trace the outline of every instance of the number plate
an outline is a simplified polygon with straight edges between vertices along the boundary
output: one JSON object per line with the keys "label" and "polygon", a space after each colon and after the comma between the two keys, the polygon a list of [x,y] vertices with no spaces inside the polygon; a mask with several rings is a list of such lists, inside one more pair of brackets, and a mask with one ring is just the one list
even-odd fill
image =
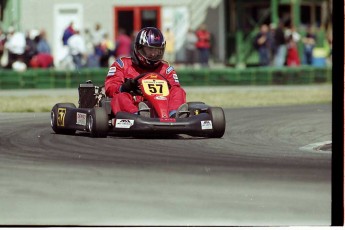
{"label": "number plate", "polygon": [[147,95],[157,95],[168,96],[169,94],[169,90],[167,82],[163,80],[155,79],[146,79],[142,80],[142,83],[144,90]]}

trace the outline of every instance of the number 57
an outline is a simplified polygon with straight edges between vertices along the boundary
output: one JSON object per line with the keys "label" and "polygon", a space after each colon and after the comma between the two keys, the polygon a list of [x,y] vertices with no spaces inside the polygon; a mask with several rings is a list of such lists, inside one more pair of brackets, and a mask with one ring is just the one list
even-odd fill
{"label": "number 57", "polygon": [[163,93],[163,85],[161,84],[148,84],[149,91],[152,93]]}

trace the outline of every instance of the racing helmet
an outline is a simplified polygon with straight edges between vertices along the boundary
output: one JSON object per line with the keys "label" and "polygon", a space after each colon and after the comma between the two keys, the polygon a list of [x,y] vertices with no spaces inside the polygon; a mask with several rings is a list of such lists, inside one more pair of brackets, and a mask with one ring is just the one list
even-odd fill
{"label": "racing helmet", "polygon": [[134,63],[142,67],[152,69],[158,66],[161,62],[163,58],[166,44],[165,38],[164,37],[160,30],[154,27],[145,27],[139,31],[135,39],[134,48]]}

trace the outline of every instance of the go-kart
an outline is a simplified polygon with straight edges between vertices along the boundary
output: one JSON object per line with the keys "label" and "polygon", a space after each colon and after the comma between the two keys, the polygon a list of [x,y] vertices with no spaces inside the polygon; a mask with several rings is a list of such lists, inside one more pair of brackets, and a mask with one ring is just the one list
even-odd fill
{"label": "go-kart", "polygon": [[188,102],[188,110],[181,112],[184,116],[176,117],[169,117],[168,105],[169,87],[168,81],[162,76],[156,73],[145,73],[131,80],[133,85],[137,85],[136,90],[130,91],[134,95],[141,95],[147,105],[146,117],[140,114],[134,114],[126,112],[120,112],[113,114],[110,104],[111,98],[107,97],[104,92],[104,87],[100,87],[96,86],[90,81],[80,84],[78,89],[79,95],[79,104],[78,108],[72,103],[58,103],[54,105],[51,111],[51,126],[55,133],[72,135],[79,131],[89,132],[92,137],[106,137],[109,133],[114,134],[125,134],[130,136],[143,135],[147,136],[151,134],[155,135],[166,134],[186,134],[192,136],[216,138],[220,138],[224,135],[226,123],[223,109],[220,107],[211,107],[202,102]]}

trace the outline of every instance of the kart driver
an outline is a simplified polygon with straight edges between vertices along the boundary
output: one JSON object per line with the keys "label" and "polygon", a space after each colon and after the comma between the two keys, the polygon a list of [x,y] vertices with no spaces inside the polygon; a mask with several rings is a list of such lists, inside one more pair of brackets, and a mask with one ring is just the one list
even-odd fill
{"label": "kart driver", "polygon": [[107,96],[112,98],[111,103],[111,107],[114,114],[120,111],[139,114],[142,109],[147,109],[148,107],[143,101],[143,96],[132,96],[131,91],[134,91],[139,87],[131,81],[126,80],[125,78],[132,79],[143,73],[153,72],[158,73],[167,79],[170,87],[169,100],[168,104],[170,117],[184,117],[178,112],[188,110],[188,106],[186,103],[186,94],[184,90],[180,85],[177,75],[173,67],[169,65],[169,63],[163,60],[166,42],[163,35],[160,30],[154,27],[147,27],[140,30],[135,38],[133,50],[131,57],[122,57],[117,59],[110,67],[105,81],[105,92]]}

